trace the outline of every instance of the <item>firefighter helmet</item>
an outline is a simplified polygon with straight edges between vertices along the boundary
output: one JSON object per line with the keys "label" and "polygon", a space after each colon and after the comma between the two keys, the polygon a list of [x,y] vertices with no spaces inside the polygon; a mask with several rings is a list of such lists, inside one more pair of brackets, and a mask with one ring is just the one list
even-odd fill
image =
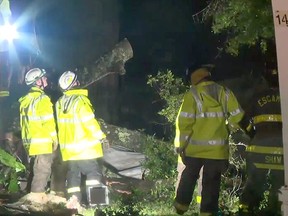
{"label": "firefighter helmet", "polygon": [[25,77],[25,81],[26,85],[31,85],[33,84],[38,80],[43,77],[46,73],[47,72],[43,69],[38,68],[34,68],[30,70],[26,73]]}
{"label": "firefighter helmet", "polygon": [[58,83],[60,88],[64,91],[66,91],[70,89],[77,80],[77,76],[74,72],[68,71],[64,72],[60,77]]}
{"label": "firefighter helmet", "polygon": [[208,64],[202,64],[200,65],[196,65],[190,66],[190,67],[186,69],[186,74],[187,80],[191,82],[192,85],[196,85],[197,84],[202,80],[206,78],[211,77],[211,72],[210,72],[214,67],[214,65]]}

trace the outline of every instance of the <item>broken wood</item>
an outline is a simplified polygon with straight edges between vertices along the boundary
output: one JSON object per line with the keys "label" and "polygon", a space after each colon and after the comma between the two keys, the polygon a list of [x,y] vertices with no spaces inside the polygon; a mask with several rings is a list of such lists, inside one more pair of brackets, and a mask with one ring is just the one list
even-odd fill
{"label": "broken wood", "polygon": [[133,57],[133,50],[129,41],[125,38],[117,44],[115,46],[112,50],[94,62],[93,64],[83,68],[78,68],[77,71],[76,71],[79,77],[82,87],[86,88],[87,87],[97,81],[108,75],[116,73],[117,74],[123,75],[126,73],[125,66],[126,61],[127,61]]}

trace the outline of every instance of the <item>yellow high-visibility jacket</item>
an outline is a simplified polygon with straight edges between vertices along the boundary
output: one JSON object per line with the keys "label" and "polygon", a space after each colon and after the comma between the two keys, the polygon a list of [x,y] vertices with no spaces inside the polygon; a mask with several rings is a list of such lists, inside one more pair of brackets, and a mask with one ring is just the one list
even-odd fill
{"label": "yellow high-visibility jacket", "polygon": [[20,119],[21,133],[24,146],[28,149],[30,156],[35,155],[44,154],[48,154],[52,153],[52,147],[53,143],[57,143],[57,137],[55,121],[53,113],[53,106],[50,99],[44,92],[44,91],[37,87],[32,87],[28,93],[28,94],[24,96],[19,99],[20,105]]}
{"label": "yellow high-visibility jacket", "polygon": [[56,112],[58,128],[59,143],[61,149],[62,157],[64,161],[71,160],[80,160],[93,159],[98,158],[103,156],[103,152],[101,143],[101,139],[105,138],[106,136],[102,131],[99,124],[95,118],[94,111],[90,102],[88,98],[88,91],[84,89],[73,89],[65,92],[63,96],[56,102]]}
{"label": "yellow high-visibility jacket", "polygon": [[180,147],[185,149],[185,156],[191,157],[211,159],[228,159],[229,155],[229,146],[228,144],[229,128],[234,129],[240,128],[238,124],[243,117],[244,113],[232,91],[212,81],[206,81],[200,83],[195,86],[191,86],[190,90],[184,95],[184,99],[176,119],[176,134],[174,142],[175,147]]}

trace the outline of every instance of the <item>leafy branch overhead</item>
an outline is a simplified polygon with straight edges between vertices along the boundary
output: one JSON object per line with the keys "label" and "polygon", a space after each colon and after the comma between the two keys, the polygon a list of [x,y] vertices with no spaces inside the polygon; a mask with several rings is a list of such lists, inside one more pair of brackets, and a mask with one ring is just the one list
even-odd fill
{"label": "leafy branch overhead", "polygon": [[163,109],[158,112],[158,114],[165,117],[168,121],[168,122],[173,124],[176,118],[178,110],[182,102],[182,99],[186,90],[187,90],[187,86],[185,86],[181,78],[177,78],[172,72],[171,70],[169,70],[162,72],[160,70],[156,76],[149,75],[147,83],[151,88],[152,86],[157,93],[161,101],[165,101],[166,104],[165,104]]}
{"label": "leafy branch overhead", "polygon": [[266,53],[267,46],[267,42],[274,39],[274,34],[273,17],[271,1],[272,0],[211,0],[207,9],[209,9],[208,13],[203,13],[206,11],[204,10],[202,15],[205,15],[206,21],[210,16],[212,19],[212,32],[215,34],[219,34],[226,35],[225,48],[226,52],[233,55],[238,55],[241,47],[245,46],[252,47],[260,45],[262,51]]}

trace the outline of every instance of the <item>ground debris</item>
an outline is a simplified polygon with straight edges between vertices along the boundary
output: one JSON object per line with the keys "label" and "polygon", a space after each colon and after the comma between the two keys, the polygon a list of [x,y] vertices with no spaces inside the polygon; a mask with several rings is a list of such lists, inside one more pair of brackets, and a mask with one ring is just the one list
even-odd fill
{"label": "ground debris", "polygon": [[69,209],[65,207],[67,203],[66,199],[61,197],[49,194],[47,194],[40,196],[36,196],[29,194],[27,194],[19,199],[18,201],[12,203],[8,203],[2,202],[2,206],[0,208],[0,215],[7,216],[11,215],[22,216],[26,215],[35,216],[71,216],[76,213],[77,213],[77,209]]}

